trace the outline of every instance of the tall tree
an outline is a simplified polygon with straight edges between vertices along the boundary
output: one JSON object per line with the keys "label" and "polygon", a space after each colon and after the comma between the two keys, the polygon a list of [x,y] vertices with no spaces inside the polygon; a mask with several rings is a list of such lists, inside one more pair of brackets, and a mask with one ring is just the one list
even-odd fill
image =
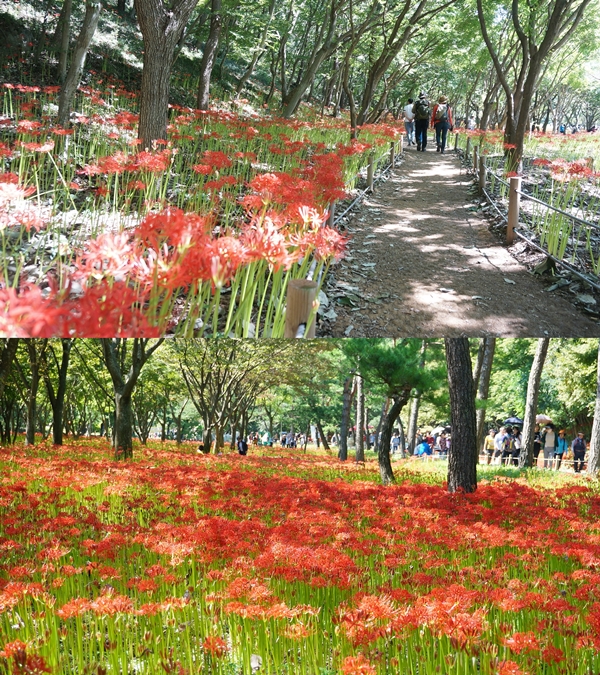
{"label": "tall tree", "polygon": [[[416,436],[418,425],[418,419],[420,404],[421,394],[420,390],[416,390],[412,399],[411,404],[408,429],[408,446],[407,450],[409,455],[413,455],[416,443]],[[421,366],[424,367],[427,344],[426,340],[422,340],[421,351]]]}
{"label": "tall tree", "polygon": [[3,390],[10,375],[12,364],[16,354],[19,343],[19,338],[3,338],[1,343],[0,354],[0,396],[2,396]]}
{"label": "tall tree", "polygon": [[[477,0],[477,10],[481,33],[488,49],[506,99],[506,123],[504,137],[507,150],[508,171],[514,171],[521,167],[525,137],[529,127],[530,112],[539,77],[546,59],[552,54],[557,54],[574,34],[592,0],[551,0],[545,3],[516,0],[511,0],[511,6],[483,4],[483,0]],[[519,55],[514,65],[503,63],[488,27],[504,13],[509,14],[518,48]]]}
{"label": "tall tree", "polygon": [[477,488],[477,467],[478,455],[475,407],[475,395],[468,338],[446,338],[445,341],[451,414],[452,440],[448,457],[448,492],[474,492]]}
{"label": "tall tree", "polygon": [[146,338],[127,339],[123,338],[102,338],[101,342],[104,361],[113,383],[115,412],[115,419],[113,437],[113,447],[116,460],[133,458],[133,420],[132,397],[136,384],[144,366],[152,355],[163,342],[164,338],[157,339],[153,342]]}
{"label": "tall tree", "polygon": [[476,397],[477,405],[476,415],[477,423],[477,445],[478,453],[482,449],[485,431],[486,406],[489,393],[489,388],[495,349],[496,342],[496,338],[482,338],[483,350],[480,369],[477,377],[475,383],[477,393]]}
{"label": "tall tree", "polygon": [[[75,46],[69,69],[62,84],[59,96],[58,123],[64,127],[68,126],[71,108],[73,99],[80,82],[88,50],[96,30],[102,7],[101,0],[86,0],[86,11],[80,33]],[[68,34],[68,27],[64,27],[63,30]]]}
{"label": "tall tree", "polygon": [[346,461],[348,457],[348,435],[350,424],[350,417],[353,397],[355,392],[355,379],[353,375],[349,375],[344,381],[343,392],[343,404],[341,421],[340,425],[338,458],[343,461]]}
{"label": "tall tree", "polygon": [[[54,342],[51,343],[51,348],[44,351],[42,355],[43,364],[43,376],[52,410],[53,424],[53,445],[62,445],[63,441],[64,419],[64,405],[67,387],[67,376],[73,340],[69,338],[63,338],[60,340],[61,348],[61,357],[59,362],[58,357],[54,348]],[[53,377],[53,372],[50,367],[48,353],[53,361],[56,373],[56,378]]]}
{"label": "tall tree", "polygon": [[534,437],[534,432],[541,377],[550,341],[548,337],[538,339],[536,351],[529,376],[522,435],[522,440],[519,463],[520,467],[533,467]]}
{"label": "tall tree", "polygon": [[139,104],[140,114],[138,135],[143,147],[151,148],[153,140],[166,139],[171,71],[176,47],[196,5],[199,0],[174,0],[168,4],[162,0],[133,0],[144,42],[143,69]]}
{"label": "tall tree", "polygon": [[209,95],[211,76],[218,50],[222,24],[222,0],[211,0],[211,13],[209,35],[204,47],[203,56],[200,67],[199,81],[199,85],[197,97],[197,108],[201,110],[208,110],[209,104]]}
{"label": "tall tree", "polygon": [[386,395],[391,399],[391,404],[382,422],[381,436],[379,444],[378,459],[381,479],[384,486],[395,481],[391,463],[390,448],[393,430],[399,415],[411,396],[411,392],[416,388],[423,390],[431,385],[431,373],[426,369],[421,367],[421,341],[414,339],[391,340],[371,339],[355,339],[342,342],[342,349],[350,359],[356,363],[360,362],[361,373],[366,382],[382,386]]}
{"label": "tall tree", "polygon": [[362,377],[359,370],[355,377],[356,379],[356,432],[355,455],[355,462],[365,462],[364,436],[365,434],[364,423],[364,419],[365,397]]}

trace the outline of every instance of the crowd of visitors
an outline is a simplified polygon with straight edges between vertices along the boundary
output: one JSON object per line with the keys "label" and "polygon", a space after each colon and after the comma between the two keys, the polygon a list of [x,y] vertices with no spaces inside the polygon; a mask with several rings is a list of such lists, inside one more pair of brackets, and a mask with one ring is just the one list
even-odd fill
{"label": "crowd of visitors", "polygon": [[416,144],[418,151],[426,152],[428,130],[430,125],[435,130],[436,151],[445,154],[447,133],[453,129],[452,111],[446,96],[441,95],[432,107],[425,92],[420,92],[418,99],[414,101],[410,97],[403,111],[403,118],[408,146]]}
{"label": "crowd of visitors", "polygon": [[[538,466],[538,460],[541,452],[543,459],[543,468],[559,470],[564,460],[573,461],[573,468],[576,473],[580,473],[584,465],[587,444],[583,432],[578,432],[575,438],[569,444],[566,438],[566,433],[564,429],[556,431],[554,424],[548,423],[542,429],[539,424],[535,426],[533,447],[534,465]],[[509,464],[518,465],[520,456],[522,441],[522,433],[518,426],[504,426],[497,430],[492,428],[485,439],[483,449],[486,464]]]}

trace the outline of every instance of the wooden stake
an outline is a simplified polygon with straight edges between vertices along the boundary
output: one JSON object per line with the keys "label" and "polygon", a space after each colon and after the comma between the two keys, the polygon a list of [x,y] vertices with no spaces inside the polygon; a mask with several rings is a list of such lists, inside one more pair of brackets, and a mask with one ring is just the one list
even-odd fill
{"label": "wooden stake", "polygon": [[471,138],[469,137],[467,137],[465,154],[465,158],[468,160],[469,157],[470,159],[471,147]]}
{"label": "wooden stake", "polygon": [[[288,285],[284,335],[285,338],[295,338],[297,334],[299,326],[307,323],[309,317],[313,311],[316,302],[317,284],[315,281],[303,279],[295,279],[290,281]],[[305,333],[304,337],[309,338],[315,338],[316,320],[316,314],[312,320],[309,330]]]}
{"label": "wooden stake", "polygon": [[392,168],[394,167],[395,163],[395,142],[391,140],[390,145],[390,161]]}
{"label": "wooden stake", "polygon": [[367,173],[367,184],[368,188],[371,193],[374,191],[374,173],[375,153],[371,151],[369,159],[369,163]]}
{"label": "wooden stake", "polygon": [[487,170],[485,162],[485,156],[480,154],[479,159],[479,168],[478,179],[479,193],[483,197],[486,184],[487,176]]}
{"label": "wooden stake", "polygon": [[457,131],[455,134],[455,140],[454,147],[455,153],[458,149],[459,139],[459,134]]}
{"label": "wooden stake", "polygon": [[514,240],[514,229],[518,226],[520,207],[520,196],[519,192],[521,188],[521,176],[510,177],[508,217],[507,224],[506,243],[510,245]]}

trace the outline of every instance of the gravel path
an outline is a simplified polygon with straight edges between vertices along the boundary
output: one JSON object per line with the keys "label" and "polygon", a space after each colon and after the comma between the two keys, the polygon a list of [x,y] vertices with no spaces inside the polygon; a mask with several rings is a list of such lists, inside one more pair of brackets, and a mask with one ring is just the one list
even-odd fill
{"label": "gravel path", "polygon": [[550,336],[579,337],[600,336],[600,324],[573,304],[567,291],[546,292],[552,281],[533,276],[488,229],[488,222],[477,212],[470,189],[472,182],[453,152],[441,155],[430,145],[426,153],[416,152],[413,146],[406,149],[403,162],[364,204],[348,225],[350,240],[349,255],[331,269],[325,292],[329,301],[319,333],[323,336],[377,337],[476,336],[527,337]]}

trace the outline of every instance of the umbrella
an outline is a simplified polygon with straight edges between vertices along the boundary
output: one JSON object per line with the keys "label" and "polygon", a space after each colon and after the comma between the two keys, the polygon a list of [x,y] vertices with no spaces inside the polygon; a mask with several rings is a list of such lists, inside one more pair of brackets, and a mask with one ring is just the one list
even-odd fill
{"label": "umbrella", "polygon": [[434,435],[439,434],[442,432],[446,431],[446,427],[444,426],[439,426],[432,430],[431,434]]}
{"label": "umbrella", "polygon": [[540,424],[544,424],[551,423],[552,421],[553,420],[546,415],[542,414],[538,414],[536,417],[536,423]]}
{"label": "umbrella", "polygon": [[518,425],[522,425],[523,424],[523,420],[517,417],[513,416],[514,417],[510,417],[504,421],[504,424]]}

